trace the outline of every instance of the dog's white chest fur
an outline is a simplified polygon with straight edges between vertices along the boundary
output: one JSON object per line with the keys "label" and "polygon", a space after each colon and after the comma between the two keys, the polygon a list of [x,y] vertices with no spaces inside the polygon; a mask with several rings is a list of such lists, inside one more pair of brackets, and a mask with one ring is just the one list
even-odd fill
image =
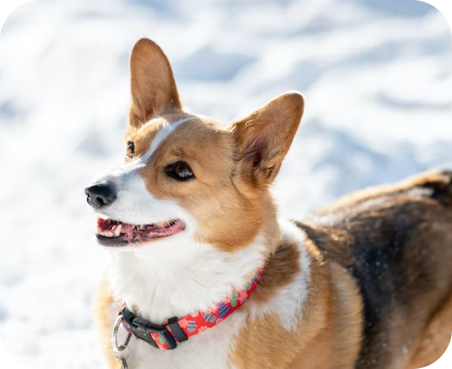
{"label": "dog's white chest fur", "polygon": [[[115,310],[125,301],[135,314],[156,324],[162,324],[173,316],[182,317],[197,311],[205,311],[231,294],[233,288],[241,289],[256,269],[264,265],[264,246],[259,236],[253,244],[233,254],[222,253],[211,246],[198,244],[195,256],[185,263],[182,259],[187,257],[182,250],[172,261],[179,259],[175,268],[165,256],[160,255],[151,247],[128,253],[113,253],[110,282],[114,296],[118,303]],[[265,304],[259,305],[247,300],[244,305],[219,324],[196,335],[181,343],[173,350],[159,350],[133,336],[129,346],[133,355],[127,361],[130,369],[170,368],[175,369],[234,369],[229,359],[238,342],[237,338],[243,328],[250,324],[254,318],[268,314],[275,314],[279,316],[284,327],[291,329],[301,317],[301,308],[306,297],[309,278],[309,259],[303,241],[304,234],[294,224],[283,222],[281,226],[285,238],[299,245],[301,271],[294,281],[275,292],[275,297]],[[146,254],[147,250],[152,253],[153,258]],[[167,249],[173,245],[166,244]]]}
{"label": "dog's white chest fur", "polygon": [[[191,245],[182,242],[173,244],[164,241],[167,250],[174,247],[174,256],[160,255],[157,248],[150,247],[124,253],[113,253],[110,281],[114,296],[118,302],[116,308],[124,301],[138,316],[157,324],[162,324],[175,315],[180,318],[197,311],[205,311],[229,296],[234,288],[241,289],[247,280],[244,276],[252,276],[254,271],[264,264],[264,247],[259,237],[255,243],[241,251],[234,254],[221,253],[212,246],[199,244],[193,246],[192,257],[186,251]],[[173,350],[159,350],[133,337],[129,345],[132,353],[131,358],[127,360],[130,369],[168,368],[208,368],[229,369],[229,355],[233,349],[234,337],[239,334],[246,317],[246,312],[236,311],[218,325],[191,337]],[[185,250],[177,249],[184,245]]]}

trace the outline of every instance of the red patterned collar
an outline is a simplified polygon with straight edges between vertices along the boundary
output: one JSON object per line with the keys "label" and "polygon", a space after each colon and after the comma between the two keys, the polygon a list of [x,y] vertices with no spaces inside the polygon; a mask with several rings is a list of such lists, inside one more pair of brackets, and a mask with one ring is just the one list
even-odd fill
{"label": "red patterned collar", "polygon": [[242,290],[233,289],[232,294],[209,310],[200,312],[180,318],[174,317],[168,320],[168,323],[161,325],[157,325],[136,316],[129,310],[125,303],[120,312],[122,316],[122,324],[129,333],[140,339],[145,341],[154,347],[162,350],[173,349],[177,347],[177,343],[188,340],[188,338],[215,326],[224,320],[238,308],[249,296],[256,286],[263,272],[263,268],[260,268],[253,276],[252,280],[247,283],[246,287]]}

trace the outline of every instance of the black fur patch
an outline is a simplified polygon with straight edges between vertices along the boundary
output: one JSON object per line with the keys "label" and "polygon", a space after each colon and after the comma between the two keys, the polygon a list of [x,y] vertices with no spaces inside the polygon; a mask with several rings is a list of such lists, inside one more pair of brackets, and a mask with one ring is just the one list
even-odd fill
{"label": "black fur patch", "polygon": [[416,338],[420,336],[428,321],[439,305],[452,292],[452,171],[445,171],[414,179],[412,186],[394,187],[394,191],[385,190],[380,194],[360,198],[356,197],[329,212],[327,208],[297,224],[328,258],[348,269],[355,279],[362,296],[364,307],[363,343],[356,367],[361,369],[392,368],[398,359],[403,361]]}

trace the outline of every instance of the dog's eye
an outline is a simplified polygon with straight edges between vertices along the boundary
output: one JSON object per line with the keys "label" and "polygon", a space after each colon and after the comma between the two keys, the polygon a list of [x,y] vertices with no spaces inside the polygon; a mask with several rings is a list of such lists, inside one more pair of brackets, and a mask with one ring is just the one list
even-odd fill
{"label": "dog's eye", "polygon": [[130,158],[132,158],[134,156],[135,152],[135,146],[133,142],[132,141],[128,141],[127,144],[127,149],[126,156]]}
{"label": "dog's eye", "polygon": [[166,167],[166,174],[170,177],[180,181],[186,181],[191,179],[195,177],[193,172],[187,163],[183,162],[176,162],[178,163],[171,164]]}

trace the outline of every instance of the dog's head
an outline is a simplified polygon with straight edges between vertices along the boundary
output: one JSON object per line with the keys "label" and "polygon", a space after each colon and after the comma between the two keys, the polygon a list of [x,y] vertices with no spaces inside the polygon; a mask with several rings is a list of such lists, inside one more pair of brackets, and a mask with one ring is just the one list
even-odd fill
{"label": "dog's head", "polygon": [[278,97],[245,118],[234,122],[228,128],[209,118],[188,113],[182,108],[170,63],[161,49],[152,41],[143,38],[134,47],[131,58],[131,74],[132,102],[126,139],[127,147],[125,165],[104,177],[86,189],[88,202],[100,216],[98,220],[98,239],[101,244],[129,249],[133,246],[157,248],[161,245],[179,244],[177,250],[167,246],[168,252],[176,252],[185,244],[210,244],[224,251],[233,251],[251,243],[258,234],[264,234],[269,241],[279,238],[275,209],[268,188],[275,178],[297,130],[303,111],[303,97],[297,93],[288,93]]}

